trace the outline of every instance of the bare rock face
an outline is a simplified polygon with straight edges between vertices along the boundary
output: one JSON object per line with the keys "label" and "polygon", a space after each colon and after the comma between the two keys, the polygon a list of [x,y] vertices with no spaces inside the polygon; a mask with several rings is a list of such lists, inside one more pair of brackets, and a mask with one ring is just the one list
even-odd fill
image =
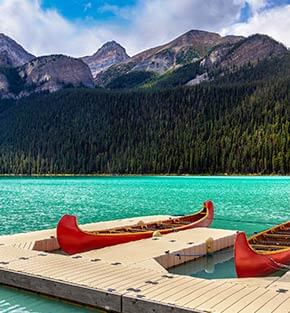
{"label": "bare rock face", "polygon": [[0,34],[0,65],[5,66],[10,66],[15,67],[20,66],[30,61],[36,57],[29,53],[25,50],[17,43],[13,40],[7,36],[1,33]]}
{"label": "bare rock face", "polygon": [[127,60],[130,58],[127,54],[126,51],[121,45],[114,41],[110,41],[112,42],[108,42],[101,47],[94,55],[90,56],[83,57],[82,59],[89,67],[92,73],[93,77],[94,77],[100,72],[105,70],[111,66],[117,64],[118,64]]}
{"label": "bare rock face", "polygon": [[202,73],[204,74],[198,75],[193,79],[186,83],[187,86],[193,86],[198,85],[203,82],[209,80],[208,74],[206,73]]}
{"label": "bare rock face", "polygon": [[37,58],[26,64],[19,69],[19,75],[25,82],[25,87],[29,89],[33,89],[34,92],[41,92],[43,91],[54,92],[65,87],[87,87],[91,88],[94,87],[93,79],[90,71],[87,65],[80,60],[62,55],[51,55]]}
{"label": "bare rock face", "polygon": [[0,75],[0,94],[7,94],[9,91],[9,84],[7,80],[5,75],[1,74]]}
{"label": "bare rock face", "polygon": [[227,68],[240,67],[246,64],[250,63],[254,64],[265,59],[273,57],[279,57],[283,55],[287,52],[287,48],[281,44],[269,37],[265,35],[256,34],[247,38],[245,38],[237,42],[226,42],[220,45],[215,47],[207,57],[202,61],[202,65],[206,66],[208,68],[214,67]]}

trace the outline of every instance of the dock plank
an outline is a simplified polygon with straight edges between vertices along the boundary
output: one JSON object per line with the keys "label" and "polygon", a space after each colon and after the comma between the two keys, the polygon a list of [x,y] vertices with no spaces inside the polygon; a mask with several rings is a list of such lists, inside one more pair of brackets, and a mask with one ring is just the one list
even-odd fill
{"label": "dock plank", "polygon": [[231,284],[229,285],[223,287],[225,288],[220,288],[220,291],[215,293],[215,294],[210,297],[209,298],[207,294],[206,297],[200,297],[202,298],[200,299],[205,301],[196,306],[201,310],[208,311],[212,311],[213,307],[216,306],[226,300],[229,296],[233,295],[246,287],[239,285]]}
{"label": "dock plank", "polygon": [[[176,298],[181,295],[179,294],[182,292],[184,293],[190,287],[192,292],[193,282],[192,280],[188,280],[188,281],[183,280],[176,283],[175,281],[174,287],[165,292],[163,292],[158,295],[154,296],[154,299],[157,301],[175,302],[174,301],[173,299],[177,299]],[[201,281],[194,283],[194,287],[198,288],[198,286],[202,286],[202,282],[205,282],[201,280]]]}
{"label": "dock plank", "polygon": [[199,288],[193,290],[192,292],[185,296],[177,300],[176,303],[181,306],[185,307],[189,307],[191,306],[186,305],[195,299],[210,291],[212,291],[219,286],[226,284],[223,282],[216,282],[208,280],[207,280],[205,284]]}
{"label": "dock plank", "polygon": [[201,296],[195,298],[191,301],[185,304],[186,306],[193,307],[201,308],[201,306],[204,310],[206,306],[206,308],[210,308],[213,306],[217,304],[217,302],[221,302],[225,300],[228,296],[233,294],[239,291],[243,288],[240,286],[236,287],[235,285],[230,284],[226,284],[224,283],[214,288],[215,294],[215,296],[213,296],[209,297],[209,292],[211,295],[212,291],[212,288],[211,290],[210,288],[208,293],[206,289],[204,292]]}
{"label": "dock plank", "polygon": [[253,292],[259,288],[257,287],[247,287],[249,288],[244,288],[232,295],[231,295],[218,304],[212,307],[213,311],[216,312],[225,312],[237,302],[239,301]]}
{"label": "dock plank", "polygon": [[[269,301],[266,308],[263,308],[263,313],[273,312],[274,313],[289,313],[290,311],[290,295],[288,291],[288,294],[279,294],[277,295],[279,296],[275,297],[275,301],[273,300]],[[257,311],[260,313],[262,312]]]}
{"label": "dock plank", "polygon": [[240,312],[243,308],[248,306],[250,304],[255,300],[262,296],[266,293],[266,290],[262,288],[258,288],[260,289],[257,289],[243,297],[242,297],[231,306],[225,310],[221,312],[225,313]]}

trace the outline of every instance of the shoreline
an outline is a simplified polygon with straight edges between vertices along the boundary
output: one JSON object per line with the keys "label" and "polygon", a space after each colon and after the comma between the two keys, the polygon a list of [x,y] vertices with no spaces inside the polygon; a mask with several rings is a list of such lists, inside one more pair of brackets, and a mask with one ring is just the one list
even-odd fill
{"label": "shoreline", "polygon": [[30,174],[32,175],[24,174],[0,174],[0,178],[49,178],[74,177],[78,178],[85,177],[109,177],[107,178],[114,177],[205,177],[203,178],[210,177],[216,178],[220,177],[224,178],[229,177],[280,177],[290,178],[290,174],[283,175],[281,174],[262,174],[254,173],[248,174],[250,173],[230,174],[225,173],[217,174],[176,174],[178,173],[170,174],[113,174],[72,174],[62,173],[60,174]]}

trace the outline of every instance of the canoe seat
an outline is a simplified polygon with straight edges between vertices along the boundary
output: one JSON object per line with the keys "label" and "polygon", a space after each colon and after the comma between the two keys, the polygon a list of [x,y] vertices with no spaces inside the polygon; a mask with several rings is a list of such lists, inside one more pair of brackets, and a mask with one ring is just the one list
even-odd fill
{"label": "canoe seat", "polygon": [[289,247],[284,246],[266,245],[254,244],[250,246],[252,247],[252,248],[257,251],[277,251],[288,248]]}
{"label": "canoe seat", "polygon": [[272,240],[258,240],[256,244],[261,245],[270,246],[274,246],[279,247],[281,246],[290,247],[290,241],[285,241],[281,242]]}
{"label": "canoe seat", "polygon": [[280,238],[283,239],[287,239],[289,238],[290,240],[290,234],[280,234],[274,233],[272,234],[265,234],[262,236],[273,238],[278,238],[276,239]]}
{"label": "canoe seat", "polygon": [[273,234],[284,235],[290,235],[290,230],[282,230],[278,231],[273,233]]}

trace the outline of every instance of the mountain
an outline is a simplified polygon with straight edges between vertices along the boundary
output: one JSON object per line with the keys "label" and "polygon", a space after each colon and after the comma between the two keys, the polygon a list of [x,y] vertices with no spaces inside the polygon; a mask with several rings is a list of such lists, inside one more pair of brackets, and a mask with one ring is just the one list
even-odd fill
{"label": "mountain", "polygon": [[0,66],[11,66],[13,67],[20,66],[32,60],[32,59],[36,57],[29,53],[25,50],[16,42],[12,39],[5,35],[1,33],[0,34]]}
{"label": "mountain", "polygon": [[181,86],[191,86],[210,81],[218,81],[227,74],[237,72],[247,65],[257,66],[262,62],[278,58],[283,58],[288,52],[287,48],[273,39],[265,35],[257,34],[246,38],[239,36],[221,36],[216,33],[198,30],[191,30],[168,43],[142,52],[132,57],[128,56],[124,48],[114,41],[108,42],[101,47],[94,55],[76,59],[60,55],[56,56],[35,57],[29,54],[13,40],[4,35],[0,35],[0,65],[0,97],[23,97],[35,92],[53,92],[70,86],[75,87],[103,87],[110,90],[116,89],[165,88]]}
{"label": "mountain", "polygon": [[82,59],[89,67],[94,77],[100,72],[105,70],[111,66],[117,64],[118,64],[127,60],[130,58],[127,54],[126,51],[121,45],[114,41],[110,41],[103,45],[96,53],[91,56],[87,56],[82,58]]}
{"label": "mountain", "polygon": [[20,77],[25,80],[25,85],[30,88],[33,87],[35,91],[46,91],[53,92],[68,86],[73,87],[86,87],[90,88],[94,87],[92,76],[88,67],[80,60],[62,55],[52,55],[37,58],[26,64],[21,68],[19,70]]}
{"label": "mountain", "polygon": [[94,88],[94,83],[91,73],[87,65],[80,60],[62,55],[51,55],[37,58],[17,68],[4,68],[0,69],[0,94],[2,91],[2,96],[8,98],[28,96],[33,93],[46,92],[54,92],[67,87],[81,87]]}
{"label": "mountain", "polygon": [[191,30],[172,41],[164,45],[144,51],[121,63],[110,67],[107,71],[104,71],[96,75],[96,85],[105,86],[113,80],[122,75],[137,71],[142,71],[151,72],[159,74],[164,74],[169,70],[178,68],[187,64],[195,62],[205,57],[212,48],[223,43],[235,43],[241,40],[244,37],[234,36],[230,36],[222,37],[218,34],[199,30]]}
{"label": "mountain", "polygon": [[[96,78],[106,77],[106,89],[95,88],[90,68],[82,60],[60,55],[36,58],[18,67],[0,66],[0,93],[5,96],[0,99],[0,174],[133,174],[247,174],[251,173],[268,174],[290,174],[290,52],[284,46],[267,36],[255,35],[247,38],[232,36],[223,37],[212,33],[192,31],[165,45],[144,52],[100,72]],[[107,89],[122,89],[113,92]]]}
{"label": "mountain", "polygon": [[33,56],[12,39],[3,34],[0,34],[0,97],[9,98],[21,97],[29,95],[36,92],[53,92],[68,87],[83,87],[94,88],[93,78],[87,65],[81,60],[62,55],[52,55],[40,57]]}
{"label": "mountain", "polygon": [[223,43],[213,48],[211,52],[204,59],[200,64],[203,65],[207,68],[217,67],[224,68],[230,68],[234,67],[238,68],[250,62],[250,63],[254,64],[258,62],[269,58],[276,57],[280,57],[287,53],[287,48],[273,39],[265,35],[257,34],[251,36],[247,38],[242,39],[236,43],[228,43],[230,42]]}
{"label": "mountain", "polygon": [[[228,36],[222,37],[218,34],[193,30],[179,37],[173,41],[165,45],[145,51],[120,64],[112,66],[105,71],[98,74],[95,79],[97,85],[103,86],[113,89],[122,89],[123,82],[133,81],[131,88],[142,87],[173,87],[179,85],[191,85],[198,84],[209,79],[214,79],[217,70],[221,76],[225,70],[230,69],[234,71],[249,63],[254,64],[272,58],[279,58],[284,56],[288,51],[286,47],[268,36],[257,34],[246,38],[239,36]],[[137,87],[132,78],[138,76],[139,85]],[[126,84],[126,88],[130,88],[130,85]],[[189,71],[194,68],[192,72]]]}

